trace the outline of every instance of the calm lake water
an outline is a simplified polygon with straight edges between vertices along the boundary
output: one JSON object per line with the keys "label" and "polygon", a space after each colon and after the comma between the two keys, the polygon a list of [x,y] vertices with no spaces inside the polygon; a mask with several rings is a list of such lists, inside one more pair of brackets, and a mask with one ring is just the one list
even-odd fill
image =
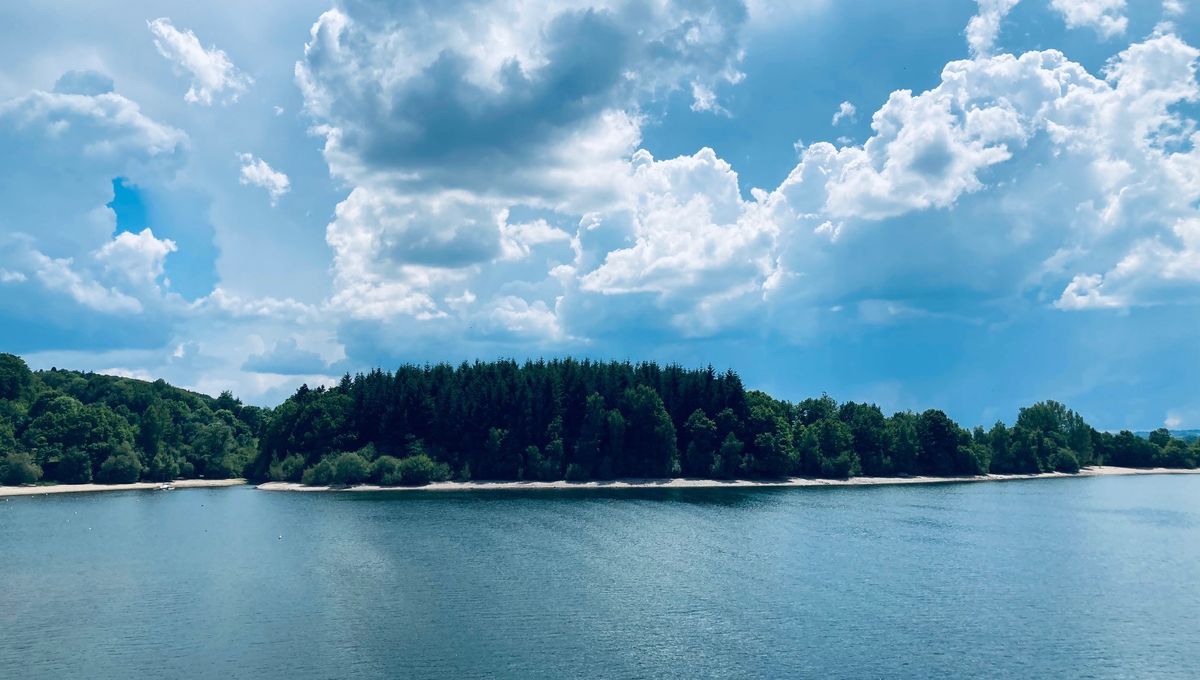
{"label": "calm lake water", "polygon": [[245,488],[56,495],[0,500],[0,678],[473,678],[986,677],[1195,678],[1200,671],[1200,476],[1155,476],[905,487],[381,494],[268,493]]}

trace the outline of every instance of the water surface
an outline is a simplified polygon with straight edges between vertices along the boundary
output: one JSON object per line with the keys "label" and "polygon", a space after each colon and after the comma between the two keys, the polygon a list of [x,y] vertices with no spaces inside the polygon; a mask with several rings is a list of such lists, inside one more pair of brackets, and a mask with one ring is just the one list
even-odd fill
{"label": "water surface", "polygon": [[371,494],[271,493],[245,488],[67,494],[0,501],[0,678],[125,678],[139,676],[214,678],[465,678],[990,677],[1193,678],[1200,665],[1200,476],[1147,476],[919,486],[761,489],[699,489]]}

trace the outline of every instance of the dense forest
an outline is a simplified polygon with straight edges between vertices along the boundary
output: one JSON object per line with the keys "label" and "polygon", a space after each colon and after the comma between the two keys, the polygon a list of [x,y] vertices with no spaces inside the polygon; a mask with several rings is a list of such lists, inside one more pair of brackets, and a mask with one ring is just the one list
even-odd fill
{"label": "dense forest", "polygon": [[1125,430],[1116,435],[1091,428],[1078,414],[1051,400],[1021,409],[1011,427],[999,421],[989,429],[964,430],[939,409],[886,415],[874,404],[838,402],[827,396],[790,403],[744,387],[737,374],[660,365],[566,360],[401,367],[394,373],[378,370],[344,378],[333,388],[302,388],[274,410],[245,406],[226,392],[216,399],[155,382],[60,370],[31,372],[20,357],[0,354],[0,481],[7,483],[159,480],[198,476],[336,484],[419,485],[438,480],[584,480],[640,477],[768,478],[930,475],[941,476],[999,473],[1074,472],[1087,465],[1195,468],[1200,460],[1200,442],[1188,443],[1162,428],[1143,438]]}
{"label": "dense forest", "polygon": [[64,483],[158,481],[192,477],[224,478],[240,476],[256,454],[257,436],[269,411],[243,405],[226,392],[217,399],[173,387],[160,380],[153,382],[65,370],[31,371],[20,357],[0,353],[0,484],[21,484],[44,480]]}

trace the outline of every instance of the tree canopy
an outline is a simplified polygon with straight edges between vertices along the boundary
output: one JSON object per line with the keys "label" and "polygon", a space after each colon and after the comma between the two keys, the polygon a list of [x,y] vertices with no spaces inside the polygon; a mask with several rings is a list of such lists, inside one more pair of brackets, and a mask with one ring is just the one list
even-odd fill
{"label": "tree canopy", "polygon": [[228,393],[215,398],[173,387],[161,380],[153,382],[68,370],[31,371],[21,357],[0,353],[0,476],[8,483],[30,483],[40,480],[66,483],[156,481],[187,477],[225,478],[240,475],[257,452],[257,434],[268,411],[243,404]]}
{"label": "tree canopy", "polygon": [[[397,479],[396,464],[418,454],[445,467],[443,478],[494,480],[578,480],[642,477],[777,478],[794,475],[833,478],[856,476],[944,476],[1004,473],[1073,472],[1088,465],[1196,467],[1200,447],[1157,432],[1148,438],[1097,431],[1064,405],[1048,400],[1020,410],[1014,424],[966,430],[938,409],[885,415],[875,404],[836,401],[827,395],[792,403],[744,387],[736,373],[647,363],[560,360],[519,363],[508,361],[403,366],[393,373],[377,370],[344,378],[332,388],[301,388],[266,418],[257,458],[246,471],[252,479],[295,480],[299,469],[311,469],[350,450],[372,466],[371,480]],[[332,478],[331,467],[308,479]]]}
{"label": "tree canopy", "polygon": [[402,366],[394,372],[378,370],[345,377],[333,387],[301,387],[274,410],[244,405],[228,392],[214,398],[155,382],[63,370],[31,371],[19,357],[0,353],[0,480],[5,483],[161,480],[195,476],[333,484],[419,485],[440,480],[581,480],[641,477],[769,478],[932,475],[945,476],[1002,473],[1074,472],[1087,465],[1195,467],[1200,460],[1200,442],[1187,442],[1162,429],[1143,436],[1097,431],[1064,405],[1049,400],[1021,409],[1013,424],[966,430],[938,409],[887,415],[875,404],[836,401],[825,395],[792,403],[744,387],[737,373],[650,363],[597,362],[568,359],[519,363],[507,361]]}

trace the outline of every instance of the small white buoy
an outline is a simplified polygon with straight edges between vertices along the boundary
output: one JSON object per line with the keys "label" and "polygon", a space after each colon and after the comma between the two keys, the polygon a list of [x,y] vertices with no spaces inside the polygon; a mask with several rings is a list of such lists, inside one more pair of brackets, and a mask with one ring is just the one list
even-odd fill
{"label": "small white buoy", "polygon": [[278,540],[282,540],[282,535],[279,535],[277,539]]}

